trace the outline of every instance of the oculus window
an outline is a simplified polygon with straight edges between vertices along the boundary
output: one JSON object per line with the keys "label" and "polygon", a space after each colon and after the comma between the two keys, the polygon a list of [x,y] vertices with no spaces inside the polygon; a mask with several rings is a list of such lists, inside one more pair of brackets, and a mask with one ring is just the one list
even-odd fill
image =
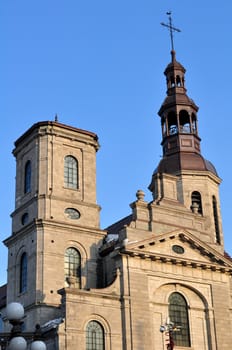
{"label": "oculus window", "polygon": [[74,220],[76,220],[80,218],[80,213],[77,209],[73,208],[66,208],[65,210],[65,214],[67,218]]}

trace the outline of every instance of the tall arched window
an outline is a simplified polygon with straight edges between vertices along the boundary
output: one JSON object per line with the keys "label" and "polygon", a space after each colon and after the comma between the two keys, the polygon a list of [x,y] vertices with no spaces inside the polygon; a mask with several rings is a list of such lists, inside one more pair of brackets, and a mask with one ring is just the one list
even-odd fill
{"label": "tall arched window", "polygon": [[31,162],[28,160],[26,163],[25,167],[24,180],[24,192],[25,194],[31,192]]}
{"label": "tall arched window", "polygon": [[72,247],[71,247],[67,249],[66,249],[64,262],[65,278],[65,282],[66,280],[69,284],[70,283],[68,279],[73,278],[74,280],[73,284],[78,287],[81,288],[81,256],[78,250]]}
{"label": "tall arched window", "polygon": [[104,350],[105,348],[104,334],[104,330],[102,326],[99,322],[95,321],[90,321],[87,326],[86,329],[86,350]]}
{"label": "tall arched window", "polygon": [[192,131],[193,133],[197,133],[197,119],[195,114],[193,112],[191,116],[192,124]]}
{"label": "tall arched window", "polygon": [[161,121],[162,129],[162,134],[164,138],[167,134],[166,121],[166,120],[163,116]]}
{"label": "tall arched window", "polygon": [[76,189],[78,188],[78,162],[75,157],[68,155],[70,156],[66,156],[64,160],[64,186],[69,188]]}
{"label": "tall arched window", "polygon": [[191,346],[190,341],[189,323],[188,314],[188,310],[187,303],[185,299],[180,293],[175,292],[170,295],[169,300],[169,315],[170,321],[174,323],[174,325],[178,327],[178,331],[174,331],[173,334],[174,345],[178,346],[189,347]]}
{"label": "tall arched window", "polygon": [[180,88],[181,84],[181,79],[179,75],[177,75],[176,78],[176,86],[179,86]]}
{"label": "tall arched window", "polygon": [[27,258],[27,254],[25,253],[23,253],[21,257],[20,264],[19,284],[19,292],[22,293],[26,291],[27,289],[27,264],[28,266]]}
{"label": "tall arched window", "polygon": [[168,118],[168,134],[171,135],[176,134],[178,131],[177,117],[175,113],[176,112],[171,111],[170,113],[169,111]]}
{"label": "tall arched window", "polygon": [[212,198],[213,212],[214,216],[215,232],[216,243],[220,244],[221,242],[219,226],[218,214],[217,205],[216,197],[214,195]]}
{"label": "tall arched window", "polygon": [[183,133],[190,133],[190,118],[188,112],[185,110],[181,110],[179,114],[179,122],[180,132]]}
{"label": "tall arched window", "polygon": [[193,207],[194,209],[196,205],[197,206],[197,210],[196,211],[200,214],[202,214],[202,207],[201,194],[197,191],[193,191],[191,196],[192,208],[192,209],[194,212]]}

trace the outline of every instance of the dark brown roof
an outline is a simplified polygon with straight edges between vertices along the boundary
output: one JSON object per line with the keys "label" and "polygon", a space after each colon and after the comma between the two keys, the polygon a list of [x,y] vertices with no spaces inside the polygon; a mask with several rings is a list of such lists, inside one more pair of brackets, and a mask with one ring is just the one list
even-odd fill
{"label": "dark brown roof", "polygon": [[230,255],[225,251],[224,253],[224,257],[230,260],[231,262],[232,260],[232,259]]}
{"label": "dark brown roof", "polygon": [[188,152],[179,152],[174,154],[163,158],[160,162],[154,173],[165,173],[175,175],[180,171],[182,170],[201,171],[208,171],[212,173],[218,177],[217,171],[216,170],[214,166],[211,162],[207,160],[200,154]]}
{"label": "dark brown roof", "polygon": [[183,110],[185,108],[187,108],[187,106],[190,106],[197,112],[199,108],[198,107],[192,99],[188,97],[189,96],[185,93],[184,92],[186,91],[183,87],[183,91],[182,93],[176,93],[168,94],[164,100],[158,112],[159,115],[162,116],[163,112],[165,109],[173,107],[177,105],[177,104],[183,106]]}
{"label": "dark brown roof", "polygon": [[7,284],[0,286],[0,308],[2,308],[6,306],[6,302],[7,290]]}
{"label": "dark brown roof", "polygon": [[171,52],[171,56],[172,60],[171,61],[167,66],[164,72],[164,73],[166,76],[169,71],[179,70],[183,71],[185,73],[186,71],[183,65],[177,61],[176,60],[176,53],[173,49]]}
{"label": "dark brown roof", "polygon": [[118,234],[121,229],[126,225],[130,224],[130,223],[132,220],[132,214],[128,216],[127,216],[113,224],[109,226],[105,229],[108,233],[109,234]]}

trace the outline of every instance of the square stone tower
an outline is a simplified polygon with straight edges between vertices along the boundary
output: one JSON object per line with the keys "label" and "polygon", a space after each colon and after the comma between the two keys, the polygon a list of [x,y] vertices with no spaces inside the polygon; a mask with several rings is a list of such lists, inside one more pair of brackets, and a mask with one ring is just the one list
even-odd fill
{"label": "square stone tower", "polygon": [[18,301],[25,306],[27,314],[27,326],[36,322],[43,323],[60,315],[60,297],[57,293],[57,290],[72,283],[76,288],[85,288],[96,287],[96,266],[98,245],[105,233],[99,229],[99,216],[100,208],[96,202],[96,153],[99,148],[98,138],[96,134],[59,123],[55,121],[46,121],[35,124],[16,141],[13,153],[16,159],[16,186],[15,209],[12,215],[12,235],[4,241],[8,249],[8,271],[7,302]]}

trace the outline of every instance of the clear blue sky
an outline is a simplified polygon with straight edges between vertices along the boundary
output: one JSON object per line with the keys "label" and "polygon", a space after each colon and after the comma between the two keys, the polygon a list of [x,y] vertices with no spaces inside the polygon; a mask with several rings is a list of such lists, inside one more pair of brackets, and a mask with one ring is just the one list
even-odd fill
{"label": "clear blue sky", "polygon": [[[60,122],[98,133],[101,147],[97,155],[97,183],[98,203],[102,206],[101,223],[102,228],[131,213],[129,203],[134,202],[137,189],[145,190],[147,202],[152,199],[147,187],[150,182],[152,173],[161,157],[161,137],[160,122],[157,112],[166,94],[166,84],[163,72],[170,59],[170,42],[167,29],[161,26],[159,22],[168,22],[166,11],[172,10],[174,25],[182,30],[174,36],[177,59],[187,68],[186,79],[188,94],[200,108],[198,114],[200,135],[202,139],[202,154],[215,165],[223,181],[220,187],[224,234],[226,251],[232,254],[232,242],[230,223],[232,190],[231,185],[231,158],[232,141],[231,132],[232,110],[232,53],[231,24],[232,4],[230,0],[215,1],[203,0],[119,0],[115,1],[105,0],[55,0],[25,1],[8,0],[0,2],[0,95],[1,137],[0,206],[1,210],[0,225],[0,240],[6,239],[11,233],[11,223],[10,214],[14,208],[15,162],[11,153],[15,140],[34,123],[43,120],[53,120],[57,112]],[[0,244],[0,284],[6,282],[7,250]]]}

